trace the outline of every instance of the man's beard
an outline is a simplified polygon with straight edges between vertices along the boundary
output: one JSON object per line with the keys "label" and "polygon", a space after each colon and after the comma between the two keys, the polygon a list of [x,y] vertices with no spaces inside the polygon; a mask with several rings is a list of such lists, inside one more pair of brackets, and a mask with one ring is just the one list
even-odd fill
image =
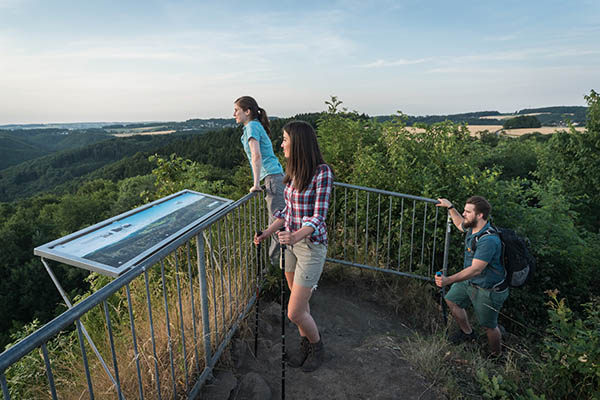
{"label": "man's beard", "polygon": [[466,228],[472,228],[476,226],[477,224],[477,220],[475,219],[473,219],[469,221],[465,220],[463,223],[463,227]]}

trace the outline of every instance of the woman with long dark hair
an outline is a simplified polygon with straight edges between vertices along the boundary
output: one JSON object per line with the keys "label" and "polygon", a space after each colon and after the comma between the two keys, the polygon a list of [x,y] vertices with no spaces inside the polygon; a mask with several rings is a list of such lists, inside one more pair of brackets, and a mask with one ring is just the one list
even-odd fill
{"label": "woman with long dark hair", "polygon": [[[267,206],[269,217],[269,224],[274,220],[273,213],[284,208],[283,191],[284,187],[283,180],[283,169],[274,153],[272,143],[269,137],[270,131],[270,123],[266,111],[258,105],[255,99],[249,96],[243,96],[234,101],[234,117],[237,123],[243,124],[243,133],[241,137],[241,141],[251,166],[253,177],[253,185],[249,191],[262,191],[260,183],[264,178]],[[277,265],[279,257],[279,244],[276,236],[273,236],[269,250],[269,256],[272,264]]]}
{"label": "woman with long dark hair", "polygon": [[[316,135],[311,125],[302,121],[292,121],[283,128],[283,139],[282,148],[287,159],[284,196],[285,208],[273,215],[277,218],[262,234],[255,237],[256,244],[277,231],[280,243],[287,246],[285,257],[285,275],[291,293],[288,304],[288,317],[297,327],[301,337],[301,351],[288,357],[288,366],[301,367],[304,372],[314,371],[323,363],[323,343],[317,326],[310,312],[309,301],[321,275],[327,251],[327,231],[325,221],[327,215],[333,182],[333,174],[331,169],[324,161],[319,148]],[[279,231],[282,226],[285,230]]]}

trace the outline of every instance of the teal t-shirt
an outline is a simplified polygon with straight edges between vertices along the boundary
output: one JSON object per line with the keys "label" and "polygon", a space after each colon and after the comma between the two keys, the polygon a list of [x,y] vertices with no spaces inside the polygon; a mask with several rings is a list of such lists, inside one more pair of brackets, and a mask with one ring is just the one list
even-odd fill
{"label": "teal t-shirt", "polygon": [[252,120],[245,125],[243,129],[243,134],[241,137],[241,141],[249,162],[251,163],[251,153],[248,139],[253,138],[258,141],[262,159],[262,165],[260,173],[260,180],[264,179],[267,175],[279,174],[283,174],[283,169],[274,153],[272,143],[269,137],[260,122],[256,120]]}
{"label": "teal t-shirt", "polygon": [[475,234],[472,233],[472,229],[468,229],[465,241],[464,260],[463,268],[469,267],[472,263],[474,258],[487,262],[488,264],[481,273],[481,274],[470,279],[473,284],[485,288],[491,288],[502,282],[505,277],[505,270],[501,263],[502,245],[499,237],[494,234],[486,234],[477,241],[475,253],[472,249],[476,237],[480,237],[487,229],[491,227],[489,221],[480,231]]}

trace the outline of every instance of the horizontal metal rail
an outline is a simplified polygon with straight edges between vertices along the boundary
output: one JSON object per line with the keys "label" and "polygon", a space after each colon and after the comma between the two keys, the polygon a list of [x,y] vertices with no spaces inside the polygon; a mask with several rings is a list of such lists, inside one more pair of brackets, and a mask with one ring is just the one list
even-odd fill
{"label": "horizontal metal rail", "polygon": [[338,182],[334,182],[335,187],[339,187],[352,189],[359,190],[365,192],[375,193],[384,195],[388,195],[394,197],[402,198],[436,204],[440,202],[435,199],[428,198],[406,194],[378,189],[348,184]]}
{"label": "horizontal metal rail", "polygon": [[434,281],[433,278],[426,277],[414,274],[391,270],[387,270],[367,265],[358,263],[353,263],[353,262],[336,259],[330,258],[326,258],[326,262],[334,263],[343,265],[348,266],[360,268],[375,271],[382,272],[405,277],[412,278],[420,280],[429,281]]}

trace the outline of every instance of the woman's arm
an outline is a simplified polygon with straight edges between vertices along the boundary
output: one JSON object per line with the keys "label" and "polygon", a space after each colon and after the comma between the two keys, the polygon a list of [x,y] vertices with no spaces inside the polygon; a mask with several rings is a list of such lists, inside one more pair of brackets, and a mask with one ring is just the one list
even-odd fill
{"label": "woman's arm", "polygon": [[312,216],[304,216],[302,222],[302,228],[294,233],[298,234],[295,239],[296,242],[301,239],[311,234],[318,229],[320,225],[325,223],[329,206],[330,196],[333,185],[333,175],[330,168],[327,166],[321,169],[316,178],[315,189],[314,211]]}
{"label": "woman's arm", "polygon": [[292,233],[293,232],[284,231],[278,232],[278,237],[281,244],[286,244],[293,245],[306,237],[310,236],[315,230],[312,226],[305,225],[297,231]]}
{"label": "woman's arm", "polygon": [[248,143],[250,148],[251,156],[251,164],[253,176],[253,186],[250,190],[250,192],[257,191],[261,191],[260,182],[260,175],[262,164],[262,155],[260,149],[259,143],[256,139],[252,137],[248,139]]}

